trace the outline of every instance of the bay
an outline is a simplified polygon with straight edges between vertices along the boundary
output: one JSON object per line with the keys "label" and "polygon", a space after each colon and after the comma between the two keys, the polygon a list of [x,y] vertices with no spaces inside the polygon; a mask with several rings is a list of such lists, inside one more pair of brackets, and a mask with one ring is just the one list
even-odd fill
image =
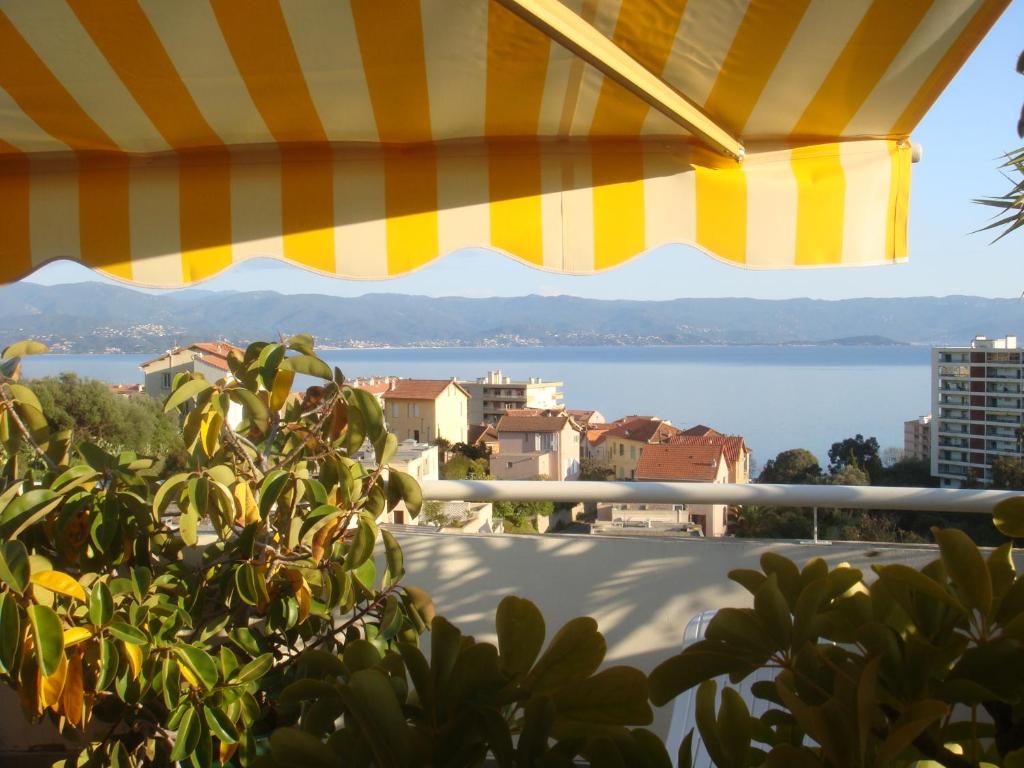
{"label": "bay", "polygon": [[[809,448],[825,464],[830,443],[858,433],[877,437],[882,447],[903,447],[903,421],[928,413],[930,406],[930,350],[926,347],[759,346],[615,347],[429,348],[335,350],[322,353],[325,360],[340,367],[348,377],[392,375],[421,378],[478,378],[497,368],[514,379],[538,377],[563,381],[566,407],[598,410],[609,420],[628,414],[656,415],[684,428],[700,422],[724,432],[745,435],[757,467],[786,448]],[[142,382],[139,366],[149,355],[45,355],[25,360],[25,376],[40,377],[66,371],[112,383]]]}

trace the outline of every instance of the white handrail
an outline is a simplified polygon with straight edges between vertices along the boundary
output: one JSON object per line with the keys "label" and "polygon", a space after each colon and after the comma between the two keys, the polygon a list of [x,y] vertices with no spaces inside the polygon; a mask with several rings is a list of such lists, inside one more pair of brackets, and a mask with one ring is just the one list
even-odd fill
{"label": "white handrail", "polygon": [[1004,499],[1020,496],[1022,492],[966,489],[953,489],[819,485],[734,484],[601,481],[529,481],[423,480],[421,484],[424,499],[438,501],[478,501],[616,502],[621,503],[762,505],[800,507],[847,508],[952,512],[990,513],[994,505]]}

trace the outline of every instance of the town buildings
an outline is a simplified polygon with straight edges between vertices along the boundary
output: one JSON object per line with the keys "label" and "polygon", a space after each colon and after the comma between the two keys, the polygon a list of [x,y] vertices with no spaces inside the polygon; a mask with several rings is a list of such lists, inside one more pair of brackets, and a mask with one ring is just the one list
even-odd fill
{"label": "town buildings", "polygon": [[696,446],[722,446],[727,464],[729,483],[748,483],[750,479],[750,457],[751,451],[742,436],[724,434],[710,427],[702,425],[697,426],[684,430],[679,434],[669,439],[669,443],[674,444]]}
{"label": "town buildings", "polygon": [[992,461],[999,456],[1021,458],[1022,392],[1022,355],[1016,335],[993,339],[978,336],[966,347],[939,347],[932,350],[932,422],[930,453],[932,475],[939,478],[941,487],[961,487],[967,484],[988,485],[992,480]]}
{"label": "town buildings", "polygon": [[496,429],[499,440],[499,451],[497,456],[492,457],[490,465],[492,475],[498,480],[524,480],[533,479],[574,480],[579,475],[581,429],[570,416],[561,411],[548,410],[522,415],[505,415],[498,423]]}
{"label": "town buildings", "polygon": [[652,416],[634,416],[624,417],[612,423],[596,438],[590,450],[593,458],[611,467],[614,471],[614,479],[636,479],[636,470],[642,449],[647,445],[665,443],[682,432],[668,421]]}
{"label": "town buildings", "polygon": [[401,441],[411,439],[417,442],[432,442],[441,437],[451,443],[466,442],[468,430],[467,418],[469,395],[456,380],[404,379],[391,379],[387,389],[382,395],[385,406],[385,416],[388,427]]}
{"label": "town buildings", "polygon": [[931,414],[904,422],[904,443],[903,456],[906,458],[929,461],[931,453],[931,428],[932,416]]}
{"label": "town buildings", "polygon": [[244,350],[222,342],[197,342],[171,350],[140,365],[145,377],[144,391],[152,397],[162,401],[170,395],[175,374],[186,371],[200,374],[210,382],[214,382],[227,376],[230,370],[227,361],[228,355],[233,351],[243,356]]}
{"label": "town buildings", "polygon": [[459,381],[460,385],[464,388],[470,397],[468,419],[469,423],[484,423],[494,425],[510,410],[526,408],[553,409],[562,407],[562,381],[547,381],[532,377],[526,380],[513,381],[499,370],[490,372],[485,376],[473,381]]}

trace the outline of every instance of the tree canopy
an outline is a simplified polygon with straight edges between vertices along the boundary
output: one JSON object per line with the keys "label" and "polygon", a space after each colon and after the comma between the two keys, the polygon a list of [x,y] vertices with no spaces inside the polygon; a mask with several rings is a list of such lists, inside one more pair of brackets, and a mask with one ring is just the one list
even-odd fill
{"label": "tree canopy", "polygon": [[822,474],[821,466],[816,456],[806,449],[797,448],[781,452],[773,459],[769,459],[765,464],[758,481],[762,483],[797,484],[807,484],[818,482]]}

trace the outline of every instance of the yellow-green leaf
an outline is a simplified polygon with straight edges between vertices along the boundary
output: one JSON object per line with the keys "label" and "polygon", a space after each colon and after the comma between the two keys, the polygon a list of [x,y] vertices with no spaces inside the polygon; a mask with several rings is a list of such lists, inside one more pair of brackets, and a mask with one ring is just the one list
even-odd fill
{"label": "yellow-green leaf", "polygon": [[73,598],[82,602],[86,601],[86,594],[82,586],[67,574],[53,570],[36,572],[31,575],[31,582],[50,590]]}
{"label": "yellow-green leaf", "polygon": [[1012,538],[1019,538],[1024,537],[1024,495],[1000,501],[993,509],[993,522],[996,528],[1003,534]]}
{"label": "yellow-green leaf", "polygon": [[32,632],[36,655],[40,671],[46,677],[56,672],[64,655],[63,629],[59,618],[53,609],[43,605],[33,604],[28,607],[27,611]]}

